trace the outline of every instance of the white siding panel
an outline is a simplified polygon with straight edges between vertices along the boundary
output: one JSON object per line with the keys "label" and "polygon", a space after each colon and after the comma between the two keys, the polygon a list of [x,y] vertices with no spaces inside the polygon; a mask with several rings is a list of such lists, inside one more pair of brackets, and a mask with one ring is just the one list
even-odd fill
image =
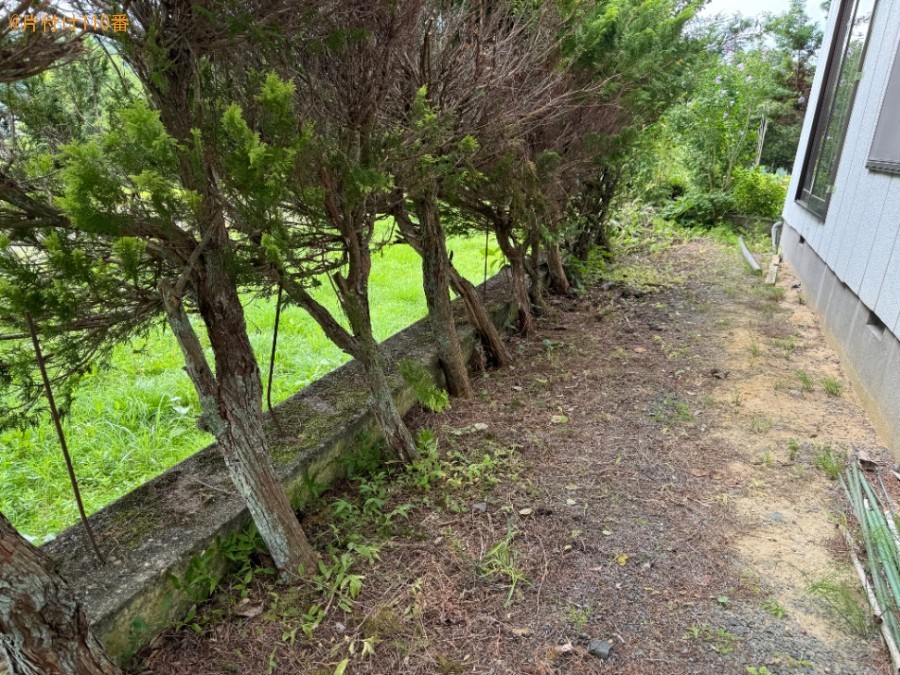
{"label": "white siding panel", "polygon": [[[881,176],[886,181],[882,186],[885,197],[883,205],[877,219],[877,227],[868,252],[858,247],[854,254],[866,260],[866,267],[858,294],[863,303],[877,312],[876,308],[886,277],[886,271],[900,231],[900,178]],[[895,295],[897,289],[895,279]],[[887,323],[887,318],[881,319]]]}
{"label": "white siding panel", "polygon": [[870,40],[863,67],[863,74],[852,111],[836,181],[839,203],[833,203],[824,227],[832,233],[828,245],[821,249],[823,259],[858,296],[867,264],[867,260],[886,198],[890,179],[886,175],[870,172],[865,166],[895,53],[892,28],[900,18],[900,4],[887,2],[879,2],[870,31]]}
{"label": "white siding panel", "polygon": [[875,304],[874,310],[881,319],[896,335],[900,335],[900,236],[895,238],[891,256],[886,268],[880,292]]}

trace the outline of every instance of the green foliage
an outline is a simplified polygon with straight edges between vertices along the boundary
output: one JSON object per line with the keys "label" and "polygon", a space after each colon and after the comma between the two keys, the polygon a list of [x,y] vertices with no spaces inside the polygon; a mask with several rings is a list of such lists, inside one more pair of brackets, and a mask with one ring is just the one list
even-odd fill
{"label": "green foliage", "polygon": [[399,370],[406,383],[412,387],[418,401],[428,409],[434,412],[442,412],[450,407],[449,395],[446,390],[441,389],[436,386],[433,376],[428,369],[414,361],[404,359],[399,362]]}
{"label": "green foliage", "polygon": [[870,637],[874,628],[870,618],[870,613],[868,607],[860,596],[858,588],[841,579],[839,573],[832,573],[822,578],[812,581],[807,588],[807,592],[823,601],[830,609],[833,617],[844,624],[852,633],[861,637]]}
{"label": "green foliage", "polygon": [[815,462],[816,466],[823,470],[830,480],[837,480],[846,463],[847,459],[846,452],[839,450],[834,450],[828,443],[820,447],[815,457]]}
{"label": "green foliage", "polygon": [[763,169],[758,167],[751,169],[737,167],[733,173],[732,195],[735,209],[739,214],[762,217],[774,220],[780,216],[787,194],[789,176],[780,176],[768,173]]}
{"label": "green foliage", "polygon": [[504,579],[509,586],[505,606],[512,604],[517,585],[521,583],[528,583],[528,577],[520,566],[519,559],[520,554],[512,543],[517,533],[515,530],[510,529],[504,539],[496,543],[483,557],[478,566],[478,570],[481,575],[490,578],[499,577]]}
{"label": "green foliage", "polygon": [[731,194],[726,192],[704,192],[694,190],[676,199],[661,211],[662,218],[676,221],[682,224],[707,228],[713,227],[722,222],[726,215],[734,210],[734,200]]}
{"label": "green foliage", "polygon": [[[83,376],[64,425],[90,514],[199,450],[211,439],[193,423],[200,411],[196,393],[183,369],[180,349],[170,333],[155,325],[148,335],[113,346],[108,367],[92,369]],[[77,512],[50,417],[44,415],[37,424],[0,432],[0,509],[21,531],[40,543],[78,520]],[[307,314],[289,306],[282,315],[273,389],[273,402],[280,402],[348,360],[348,356],[330,342]],[[417,255],[407,246],[390,246],[376,254],[371,283],[376,338],[383,340],[422,317],[426,310]],[[244,296],[251,342],[260,363],[268,359],[274,315],[274,299],[257,299]],[[480,281],[483,270],[484,236],[468,239],[453,239],[448,243],[455,253],[454,264],[469,280]],[[312,290],[316,298],[338,312],[338,303],[327,284]],[[33,368],[33,354],[26,348],[22,358]],[[129,247],[132,241],[123,237],[120,246]]]}

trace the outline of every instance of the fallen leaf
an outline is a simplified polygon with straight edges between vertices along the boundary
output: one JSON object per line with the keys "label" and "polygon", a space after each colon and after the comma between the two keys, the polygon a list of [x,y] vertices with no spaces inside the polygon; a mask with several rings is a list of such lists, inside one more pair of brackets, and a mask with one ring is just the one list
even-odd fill
{"label": "fallen leaf", "polygon": [[636,353],[642,353],[646,352],[646,349],[642,347],[636,347],[632,350]]}
{"label": "fallen leaf", "polygon": [[478,422],[473,424],[473,429],[476,431],[484,431],[488,429],[490,427],[485,423]]}
{"label": "fallen leaf", "polygon": [[525,626],[527,627],[515,627],[511,628],[511,631],[514,635],[522,637],[527,636],[532,634],[532,628]]}
{"label": "fallen leaf", "polygon": [[601,531],[604,536],[609,536],[613,533],[609,530],[605,529]]}
{"label": "fallen leaf", "polygon": [[576,505],[577,504],[576,500],[570,498],[566,500],[567,505],[572,506]]}
{"label": "fallen leaf", "polygon": [[263,609],[262,605],[254,605],[248,604],[242,607],[238,606],[235,610],[234,615],[247,618],[253,618],[262,613]]}
{"label": "fallen leaf", "polygon": [[533,510],[530,508],[523,508],[518,511],[519,515],[523,516],[527,516],[532,514]]}
{"label": "fallen leaf", "polygon": [[567,424],[569,420],[567,416],[563,415],[552,415],[550,422],[554,424]]}
{"label": "fallen leaf", "polygon": [[552,650],[558,654],[563,654],[573,652],[574,648],[571,643],[567,643],[562,645],[556,645]]}
{"label": "fallen leaf", "polygon": [[696,477],[705,477],[709,475],[709,473],[705,471],[693,470],[692,469],[691,474]]}
{"label": "fallen leaf", "polygon": [[579,486],[578,486],[574,484],[569,484],[565,486],[565,489],[572,491],[579,489]]}
{"label": "fallen leaf", "polygon": [[616,557],[616,561],[620,566],[624,566],[628,563],[629,558],[628,554],[624,553],[622,553]]}

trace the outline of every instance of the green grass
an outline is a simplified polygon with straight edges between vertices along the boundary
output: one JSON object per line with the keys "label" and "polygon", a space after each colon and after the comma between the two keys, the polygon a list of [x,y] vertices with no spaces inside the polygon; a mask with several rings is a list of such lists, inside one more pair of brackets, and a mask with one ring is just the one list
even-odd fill
{"label": "green grass", "polygon": [[823,387],[827,394],[837,397],[841,396],[843,389],[843,384],[837,378],[825,376],[822,380]]}
{"label": "green grass", "polygon": [[[99,509],[204,447],[213,437],[194,427],[200,404],[185,372],[179,348],[170,333],[161,329],[147,339],[117,346],[110,369],[90,374],[81,386],[64,427],[88,513]],[[48,420],[32,429],[0,433],[0,510],[23,533],[40,542],[77,521],[77,513],[54,429]],[[374,256],[371,283],[372,312],[376,335],[381,341],[426,315],[419,259],[409,247],[390,246]],[[329,341],[317,326],[300,308],[290,307],[282,311],[278,353],[273,384],[273,402],[281,401],[345,362],[347,357]],[[248,300],[245,306],[247,328],[265,380],[274,318],[274,300]],[[456,239],[449,242],[457,268],[472,281],[482,281],[485,245],[481,237],[468,240]],[[329,284],[322,284],[315,296],[337,314],[337,303]]]}

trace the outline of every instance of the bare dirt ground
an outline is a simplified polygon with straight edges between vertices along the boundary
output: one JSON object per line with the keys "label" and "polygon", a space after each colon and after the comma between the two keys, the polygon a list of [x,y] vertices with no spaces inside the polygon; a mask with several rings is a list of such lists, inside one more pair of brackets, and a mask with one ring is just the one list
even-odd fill
{"label": "bare dirt ground", "polygon": [[696,240],[622,261],[614,282],[601,283],[577,299],[554,299],[534,338],[512,342],[516,366],[476,377],[477,396],[441,413],[417,412],[411,422],[438,452],[407,474],[362,466],[349,467],[354,478],[324,493],[304,517],[305,526],[328,562],[311,585],[285,589],[260,573],[235,580],[184,627],[167,632],[134,660],[133,673],[495,673],[758,673],[889,673],[889,662],[866,614],[833,520],[842,508],[835,482],[823,470],[858,448],[883,451],[789,269],[783,267],[775,290],[747,272],[738,254],[710,240]]}

